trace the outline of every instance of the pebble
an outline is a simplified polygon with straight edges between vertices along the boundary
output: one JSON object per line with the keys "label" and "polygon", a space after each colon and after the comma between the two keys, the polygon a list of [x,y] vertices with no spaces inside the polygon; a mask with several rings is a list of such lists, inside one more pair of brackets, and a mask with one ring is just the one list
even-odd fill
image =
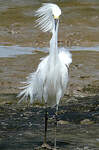
{"label": "pebble", "polygon": [[58,124],[62,125],[66,125],[70,124],[69,121],[60,120],[59,119]]}
{"label": "pebble", "polygon": [[89,119],[85,119],[79,122],[81,123],[79,124],[84,125],[89,125],[94,123],[94,121],[92,121]]}

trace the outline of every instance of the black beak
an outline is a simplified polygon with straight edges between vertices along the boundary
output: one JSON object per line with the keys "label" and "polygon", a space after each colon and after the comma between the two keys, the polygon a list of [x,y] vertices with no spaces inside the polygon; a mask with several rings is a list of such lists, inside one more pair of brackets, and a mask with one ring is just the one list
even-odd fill
{"label": "black beak", "polygon": [[57,22],[58,24],[58,19],[55,19],[55,30],[56,32]]}

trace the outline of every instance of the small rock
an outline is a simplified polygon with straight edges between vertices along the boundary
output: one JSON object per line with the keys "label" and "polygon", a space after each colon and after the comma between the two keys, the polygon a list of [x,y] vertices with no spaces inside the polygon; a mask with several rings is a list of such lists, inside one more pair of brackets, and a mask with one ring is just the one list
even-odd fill
{"label": "small rock", "polygon": [[59,119],[58,124],[62,125],[66,125],[69,124],[69,121],[60,120]]}
{"label": "small rock", "polygon": [[95,122],[88,119],[83,119],[85,120],[80,121],[80,124],[85,125],[89,125],[94,123]]}

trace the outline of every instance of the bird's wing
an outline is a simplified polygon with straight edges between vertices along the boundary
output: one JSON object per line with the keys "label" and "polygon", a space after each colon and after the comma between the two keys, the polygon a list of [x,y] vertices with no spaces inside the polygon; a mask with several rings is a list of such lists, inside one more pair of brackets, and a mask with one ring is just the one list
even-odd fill
{"label": "bird's wing", "polygon": [[70,52],[68,52],[70,51],[65,48],[59,48],[59,57],[62,63],[64,63],[68,68],[69,66],[72,62],[72,56]]}
{"label": "bird's wing", "polygon": [[38,100],[42,101],[43,91],[43,86],[46,75],[46,70],[45,70],[48,58],[48,56],[42,60],[37,69],[36,72],[31,73],[27,78],[27,81],[22,83],[26,86],[20,87],[22,88],[19,88],[23,90],[19,93],[18,97],[22,97],[21,98],[19,102],[26,100],[27,100],[28,97],[30,97],[30,103],[32,103],[36,100]]}
{"label": "bird's wing", "polygon": [[47,3],[49,4],[44,3],[46,4],[42,4],[44,5],[38,9],[35,13],[35,16],[40,17],[36,20],[37,26],[40,26],[40,29],[45,32],[48,31],[52,32],[50,31],[52,31],[53,20],[52,11],[52,7],[57,6],[55,4]]}

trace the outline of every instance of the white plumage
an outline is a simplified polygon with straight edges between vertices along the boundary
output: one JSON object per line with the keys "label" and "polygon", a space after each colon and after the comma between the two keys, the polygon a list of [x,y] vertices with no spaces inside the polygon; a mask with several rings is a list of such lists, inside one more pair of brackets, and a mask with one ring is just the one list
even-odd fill
{"label": "white plumage", "polygon": [[41,7],[35,12],[35,16],[40,17],[36,20],[37,26],[40,26],[40,28],[43,32],[47,32],[48,31],[52,32],[53,26],[53,18],[54,20],[53,16],[54,14],[57,18],[57,16],[61,15],[61,11],[59,7],[55,4],[48,3],[44,3],[42,7]]}
{"label": "white plumage", "polygon": [[[21,88],[22,90],[18,96],[21,97],[22,97],[19,102],[28,98],[29,96],[30,98],[30,102],[32,103],[36,100],[40,100],[40,101],[44,100],[47,105],[52,106],[57,105],[57,109],[58,108],[59,102],[60,100],[63,96],[65,92],[67,83],[68,81],[68,68],[72,60],[70,52],[63,48],[61,48],[61,49],[57,47],[57,41],[58,27],[59,21],[58,19],[61,14],[61,10],[60,9],[57,5],[53,4],[44,4],[42,7],[37,10],[35,15],[39,17],[39,18],[37,21],[38,25],[42,28],[40,29],[45,32],[48,31],[52,32],[52,37],[50,43],[49,55],[42,60],[38,66],[37,70],[29,75],[26,82],[24,82],[25,86]],[[58,20],[57,22],[55,21]]]}

